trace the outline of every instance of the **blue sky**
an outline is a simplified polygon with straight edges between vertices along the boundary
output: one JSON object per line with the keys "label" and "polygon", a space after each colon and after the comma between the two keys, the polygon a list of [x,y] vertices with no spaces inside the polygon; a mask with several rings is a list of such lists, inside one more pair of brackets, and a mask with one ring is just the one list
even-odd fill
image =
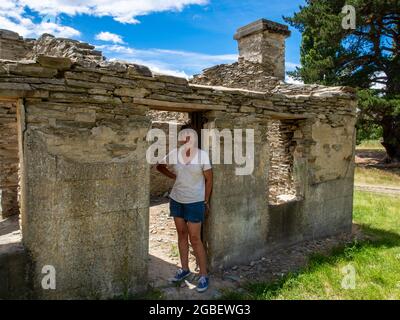
{"label": "blue sky", "polygon": [[[203,68],[222,63],[231,63],[237,59],[237,42],[232,38],[237,28],[260,18],[264,18],[283,23],[282,15],[292,15],[305,1],[299,0],[139,0],[0,0],[0,28],[13,30],[26,37],[36,37],[45,32],[51,33],[57,36],[69,37],[94,44],[110,59],[122,59],[147,65],[156,71],[185,76],[189,76],[200,72]],[[299,51],[301,36],[297,31],[292,29],[292,35],[287,41],[287,70],[292,70],[299,62]]]}

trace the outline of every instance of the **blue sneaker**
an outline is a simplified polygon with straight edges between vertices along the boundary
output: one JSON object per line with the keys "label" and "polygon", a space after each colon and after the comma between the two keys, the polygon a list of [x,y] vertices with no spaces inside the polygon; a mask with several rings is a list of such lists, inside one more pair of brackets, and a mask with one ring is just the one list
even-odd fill
{"label": "blue sneaker", "polygon": [[199,293],[205,292],[208,288],[209,284],[209,280],[208,277],[204,276],[201,276],[198,282],[197,288],[196,288]]}
{"label": "blue sneaker", "polygon": [[189,276],[191,275],[191,274],[190,270],[188,270],[178,269],[174,278],[171,279],[172,282],[179,282],[183,280]]}

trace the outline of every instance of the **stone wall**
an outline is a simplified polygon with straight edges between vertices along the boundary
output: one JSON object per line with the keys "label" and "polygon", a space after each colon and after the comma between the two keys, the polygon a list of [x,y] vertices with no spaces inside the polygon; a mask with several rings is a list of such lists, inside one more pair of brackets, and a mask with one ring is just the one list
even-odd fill
{"label": "stone wall", "polygon": [[32,49],[27,55],[27,59],[35,59],[41,55],[70,58],[74,62],[78,62],[88,67],[95,66],[105,60],[101,52],[95,49],[95,46],[75,40],[63,38],[57,38],[49,34],[44,34],[38,39],[34,41]]}
{"label": "stone wall", "polygon": [[220,86],[232,88],[238,88],[259,91],[269,91],[275,88],[280,82],[278,78],[270,76],[271,72],[263,65],[256,63],[247,61],[240,58],[238,62],[231,64],[224,64],[206,69],[200,75],[196,75],[189,81],[194,84],[213,86]]}
{"label": "stone wall", "polygon": [[296,121],[289,121],[271,120],[268,127],[267,138],[270,148],[270,166],[268,183],[269,189],[269,204],[276,204],[296,200],[297,195],[296,193],[294,171],[294,151],[296,147],[296,143],[293,139],[294,133],[297,130]]}
{"label": "stone wall", "polygon": [[[21,115],[23,130],[21,137],[23,150],[21,182],[21,205],[23,242],[33,263],[32,278],[35,296],[43,298],[109,298],[122,293],[138,291],[146,286],[148,251],[148,217],[150,186],[150,167],[145,158],[147,147],[146,135],[151,126],[151,109],[172,112],[204,112],[209,128],[253,128],[255,132],[255,170],[250,176],[236,176],[234,165],[214,165],[214,189],[211,202],[212,212],[206,223],[205,236],[211,269],[245,263],[273,248],[295,242],[349,231],[351,227],[354,143],[356,104],[354,91],[341,87],[302,86],[296,87],[280,84],[269,90],[260,91],[189,84],[186,79],[163,75],[152,74],[148,68],[132,64],[91,59],[85,60],[46,56],[42,52],[25,61],[0,61],[0,97],[24,99]],[[267,134],[270,120],[278,120],[286,124],[280,129],[285,152],[279,153],[293,169],[279,172],[287,176],[291,171],[298,201],[268,206],[268,189],[271,149]],[[43,291],[40,285],[43,265],[54,265],[57,271],[57,291]]]}
{"label": "stone wall", "polygon": [[[266,137],[269,142],[270,162],[264,165],[269,166],[268,191],[265,201],[269,201],[267,240],[266,250],[271,251],[279,247],[283,247],[306,240],[328,236],[351,231],[354,164],[354,135],[355,117],[344,111],[344,106],[333,101],[345,92],[351,93],[351,89],[341,88],[342,93],[337,95],[329,88],[318,85],[297,85],[282,83],[278,78],[270,77],[273,73],[262,60],[264,54],[270,54],[266,48],[259,47],[263,36],[256,32],[253,37],[254,46],[249,38],[242,40],[242,47],[249,47],[240,54],[239,62],[229,65],[222,65],[204,70],[202,74],[195,76],[191,82],[197,84],[229,87],[235,90],[239,88],[254,91],[266,92],[266,100],[271,101],[274,108],[274,115],[264,109],[263,114],[270,120]],[[258,108],[250,109],[242,105],[240,111],[257,112]],[[276,45],[284,43],[281,37]],[[350,104],[355,108],[355,99]],[[255,63],[255,59],[262,59]],[[260,30],[264,28],[261,23]],[[253,54],[254,59],[249,58]]]}
{"label": "stone wall", "polygon": [[18,191],[18,169],[19,165],[17,129],[16,103],[0,101],[0,217],[6,218],[19,212],[17,197]]}
{"label": "stone wall", "polygon": [[16,33],[12,31],[0,29],[0,59],[11,60],[20,60],[25,58],[31,51],[33,47],[33,40],[29,39],[24,39]]}
{"label": "stone wall", "polygon": [[233,39],[238,40],[239,56],[245,60],[263,65],[268,74],[281,80],[285,80],[285,40],[291,33],[287,25],[283,25],[275,22],[263,19],[258,20],[238,29]]}
{"label": "stone wall", "polygon": [[[25,106],[27,123],[24,138],[25,180],[22,186],[24,190],[22,197],[22,222],[23,242],[33,260],[34,292],[38,297],[55,299],[68,298],[109,298],[115,295],[142,290],[146,287],[148,246],[149,169],[145,157],[147,147],[146,136],[150,123],[146,116],[147,109],[122,104],[112,107],[107,104],[56,103],[26,99]],[[45,291],[40,288],[41,270],[44,265],[53,265],[57,272],[57,291]]]}
{"label": "stone wall", "polygon": [[[355,117],[342,117],[341,124],[334,124],[321,114],[317,119],[310,119],[298,122],[299,129],[295,131],[294,138],[296,145],[294,152],[294,170],[295,184],[298,196],[298,200],[269,206],[270,218],[270,225],[268,237],[268,249],[272,251],[277,248],[283,247],[310,239],[316,239],[338,234],[351,232],[353,203],[355,138]],[[328,129],[327,121],[331,124]]]}
{"label": "stone wall", "polygon": [[[269,223],[269,210],[266,199],[268,192],[268,174],[269,146],[266,137],[268,129],[267,122],[250,115],[244,115],[240,117],[225,113],[213,111],[204,114],[208,121],[205,128],[215,128],[219,130],[228,129],[254,129],[254,171],[249,175],[236,175],[237,166],[233,164],[213,164],[213,175],[214,179],[210,213],[205,225],[205,243],[209,259],[210,270],[219,270],[238,264],[251,261],[262,256],[268,247],[267,238]],[[220,139],[219,148],[223,150],[224,139]]]}

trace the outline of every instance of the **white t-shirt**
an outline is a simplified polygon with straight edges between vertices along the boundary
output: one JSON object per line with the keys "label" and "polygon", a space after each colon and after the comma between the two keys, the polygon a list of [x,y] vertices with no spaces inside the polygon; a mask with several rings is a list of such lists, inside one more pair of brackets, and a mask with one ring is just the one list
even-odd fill
{"label": "white t-shirt", "polygon": [[205,180],[203,172],[211,169],[210,159],[207,153],[199,148],[191,161],[186,165],[183,161],[182,156],[178,156],[182,149],[175,149],[168,154],[159,164],[166,164],[172,167],[172,169],[176,175],[176,180],[174,185],[170,194],[170,198],[180,203],[193,203],[200,202],[205,200]]}

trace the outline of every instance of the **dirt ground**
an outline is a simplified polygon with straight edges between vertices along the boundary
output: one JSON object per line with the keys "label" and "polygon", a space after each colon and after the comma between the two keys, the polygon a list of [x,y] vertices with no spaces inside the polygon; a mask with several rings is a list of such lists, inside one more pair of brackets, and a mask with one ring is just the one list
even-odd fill
{"label": "dirt ground", "polygon": [[[290,271],[295,271],[307,264],[309,256],[313,253],[327,253],[334,247],[351,241],[355,238],[361,237],[359,230],[355,225],[352,235],[341,235],[322,240],[308,242],[276,251],[246,265],[239,265],[210,274],[210,289],[204,293],[200,294],[195,290],[198,278],[196,267],[196,261],[192,253],[190,257],[190,267],[193,272],[193,276],[189,277],[187,281],[177,285],[170,282],[180,264],[176,232],[173,219],[169,217],[169,211],[168,200],[164,198],[153,200],[150,210],[149,265],[149,287],[160,290],[166,299],[197,299],[202,300],[219,298],[225,290],[230,289],[238,292],[243,291],[242,286],[249,281],[272,281],[278,279]],[[14,247],[20,245],[21,237],[17,216],[0,221],[0,246],[3,252],[10,250]]]}
{"label": "dirt ground", "polygon": [[[230,289],[243,292],[242,285],[249,281],[270,281],[278,279],[290,271],[295,271],[307,264],[309,256],[313,253],[326,253],[340,244],[347,243],[361,236],[356,225],[352,235],[342,235],[322,240],[308,242],[277,251],[247,265],[240,265],[210,274],[210,288],[204,293],[199,294],[195,289],[198,278],[196,273],[186,281],[177,286],[168,280],[173,277],[180,264],[177,246],[177,238],[173,220],[169,216],[169,211],[167,199],[158,199],[153,201],[150,210],[149,276],[150,286],[161,291],[166,299],[178,299],[182,300],[191,299],[215,299],[220,297],[224,290]],[[191,254],[190,265],[192,272],[196,269],[195,257]]]}
{"label": "dirt ground", "polygon": [[389,164],[385,162],[385,160],[386,154],[384,150],[374,150],[363,149],[359,150],[356,150],[355,162],[358,167],[372,167],[390,170],[400,168],[400,163]]}
{"label": "dirt ground", "polygon": [[[356,154],[355,161],[357,167],[367,169],[376,169],[383,174],[387,173],[390,174],[400,176],[400,163],[389,164],[385,162],[385,150],[356,150]],[[390,195],[399,196],[400,194],[400,186],[392,185],[385,185],[377,183],[373,184],[368,184],[357,182],[355,186],[356,190],[370,192],[381,193]]]}
{"label": "dirt ground", "polygon": [[19,219],[17,215],[4,219],[0,219],[0,254],[4,254],[11,251],[9,250],[14,250],[15,246],[19,246],[21,242],[22,236],[19,226]]}

